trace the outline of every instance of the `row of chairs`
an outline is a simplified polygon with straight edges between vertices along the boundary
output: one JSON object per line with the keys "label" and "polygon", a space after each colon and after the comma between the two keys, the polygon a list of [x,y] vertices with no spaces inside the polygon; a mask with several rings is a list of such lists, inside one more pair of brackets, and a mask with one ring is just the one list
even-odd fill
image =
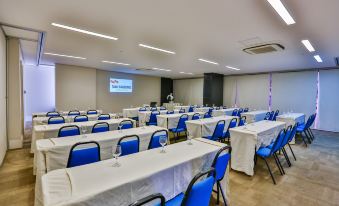
{"label": "row of chairs", "polygon": [[[59,112],[55,111],[50,111],[52,112],[47,112],[46,116],[48,117],[52,117],[61,116],[61,114]],[[80,111],[76,110],[73,110],[68,112],[68,116],[75,116],[80,115]],[[87,113],[87,115],[91,115],[98,114],[98,111],[96,110],[88,110]]]}
{"label": "row of chairs", "polygon": [[238,109],[234,109],[232,112],[232,116],[236,116],[241,117],[241,114],[249,111],[249,108],[240,108]]}
{"label": "row of chairs", "polygon": [[[48,124],[60,124],[65,123],[65,118],[62,116],[50,116],[48,120]],[[89,120],[87,115],[78,115],[74,117],[74,122],[82,122],[89,121]],[[108,120],[110,119],[110,115],[108,114],[102,114],[98,116],[98,120]]]}
{"label": "row of chairs", "polygon": [[274,111],[274,110],[270,112],[267,112],[264,119],[265,120],[276,121],[276,119],[279,114],[279,110]]}

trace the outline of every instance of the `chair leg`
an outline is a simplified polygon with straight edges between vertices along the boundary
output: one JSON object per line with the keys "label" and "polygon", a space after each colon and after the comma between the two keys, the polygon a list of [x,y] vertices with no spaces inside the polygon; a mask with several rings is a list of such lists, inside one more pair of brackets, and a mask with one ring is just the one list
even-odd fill
{"label": "chair leg", "polygon": [[217,182],[217,186],[220,190],[224,203],[225,206],[227,206],[227,203],[225,195],[223,190],[219,181]]}
{"label": "chair leg", "polygon": [[289,143],[288,144],[288,145],[293,156],[296,162],[296,160],[297,160],[295,155]]}
{"label": "chair leg", "polygon": [[285,174],[283,173],[279,163],[278,162],[276,154],[273,154],[273,156],[275,160],[277,166],[282,176],[283,175]]}
{"label": "chair leg", "polygon": [[218,182],[217,183],[217,199],[216,204],[219,205],[219,204],[220,200],[219,202],[220,196],[220,194]]}
{"label": "chair leg", "polygon": [[303,137],[302,132],[299,133],[306,147],[308,147],[307,143],[304,136]]}
{"label": "chair leg", "polygon": [[284,147],[282,147],[282,151],[284,155],[289,167],[291,167],[291,163],[288,156],[286,151]]}
{"label": "chair leg", "polygon": [[312,134],[310,129],[307,129],[308,134],[312,142],[313,142],[314,139],[313,134]]}
{"label": "chair leg", "polygon": [[285,174],[285,172],[278,156],[278,155],[275,154],[277,159],[278,163],[280,166],[282,170],[283,174]]}
{"label": "chair leg", "polygon": [[312,139],[316,139],[315,138],[314,134],[310,128],[309,129],[310,134],[311,132],[312,138]]}
{"label": "chair leg", "polygon": [[273,174],[267,161],[265,158],[263,158],[269,171],[271,177],[274,184],[276,185],[276,182],[274,178]]}
{"label": "chair leg", "polygon": [[304,133],[307,138],[307,139],[310,145],[312,143],[310,138],[307,132],[307,130],[304,130]]}

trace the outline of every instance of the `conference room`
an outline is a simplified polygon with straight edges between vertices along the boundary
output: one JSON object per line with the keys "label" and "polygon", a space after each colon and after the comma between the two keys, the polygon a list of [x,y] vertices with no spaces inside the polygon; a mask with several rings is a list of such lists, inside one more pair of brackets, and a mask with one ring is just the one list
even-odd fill
{"label": "conference room", "polygon": [[40,0],[31,1],[17,0],[0,0],[0,204],[10,206],[208,206],[220,205],[235,206],[311,205],[332,206],[339,205],[339,125],[336,121],[339,113],[339,43],[337,39],[339,27],[334,21],[339,17],[337,0],[237,0],[205,1],[201,0],[173,1],[144,0],[140,1]]}

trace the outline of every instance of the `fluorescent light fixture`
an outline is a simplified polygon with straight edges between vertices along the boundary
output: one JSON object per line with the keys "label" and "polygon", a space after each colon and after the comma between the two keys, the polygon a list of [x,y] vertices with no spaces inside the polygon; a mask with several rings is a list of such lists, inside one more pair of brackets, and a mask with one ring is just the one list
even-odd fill
{"label": "fluorescent light fixture", "polygon": [[186,74],[193,75],[193,73],[180,72],[178,73],[182,74]]}
{"label": "fluorescent light fixture", "polygon": [[126,65],[127,66],[131,64],[126,63],[117,62],[107,61],[101,61],[104,63],[114,64],[121,65]]}
{"label": "fluorescent light fixture", "polygon": [[314,52],[315,50],[313,46],[311,44],[309,40],[303,40],[301,41],[304,45],[309,51],[310,52]]}
{"label": "fluorescent light fixture", "polygon": [[314,57],[316,60],[316,61],[321,63],[322,62],[323,62],[320,56],[319,55],[315,55]]}
{"label": "fluorescent light fixture", "polygon": [[289,13],[285,7],[282,3],[281,0],[267,0],[276,11],[286,23],[288,25],[295,24],[295,22],[293,18]]}
{"label": "fluorescent light fixture", "polygon": [[229,66],[225,66],[230,69],[239,71],[240,69],[233,67]]}
{"label": "fluorescent light fixture", "polygon": [[172,70],[166,69],[157,68],[153,68],[151,69],[156,70],[169,72]]}
{"label": "fluorescent light fixture", "polygon": [[73,56],[61,54],[51,53],[45,52],[44,54],[48,55],[57,56],[70,58],[81,59],[85,59],[87,58],[81,57]]}
{"label": "fluorescent light fixture", "polygon": [[178,72],[181,74],[185,74],[185,72]]}
{"label": "fluorescent light fixture", "polygon": [[171,54],[175,54],[175,52],[167,50],[162,49],[147,45],[143,44],[139,44],[139,46],[146,48],[155,50]]}
{"label": "fluorescent light fixture", "polygon": [[201,59],[197,59],[200,61],[212,64],[217,65],[219,65],[219,63],[208,60],[200,58]]}
{"label": "fluorescent light fixture", "polygon": [[110,36],[97,33],[85,30],[84,30],[77,28],[73,27],[60,24],[56,23],[52,23],[51,25],[62,28],[78,32],[99,37],[113,40],[118,40],[118,38]]}

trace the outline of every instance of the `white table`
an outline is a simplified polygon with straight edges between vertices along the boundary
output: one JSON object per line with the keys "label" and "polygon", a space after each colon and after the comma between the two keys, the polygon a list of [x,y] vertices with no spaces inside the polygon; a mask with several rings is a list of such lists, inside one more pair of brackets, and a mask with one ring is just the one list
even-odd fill
{"label": "white table", "polygon": [[[92,128],[96,123],[101,122],[107,122],[109,125],[109,129],[112,130],[117,130],[118,128],[119,123],[124,120],[130,120],[132,119],[124,118],[118,118],[120,119],[100,120],[94,121],[80,122],[66,123],[62,124],[42,125],[38,125],[33,127],[32,135],[31,152],[32,153],[33,153],[35,149],[36,144],[35,146],[36,141],[40,139],[53,138],[58,137],[58,133],[60,128],[64,126],[73,125],[77,125],[80,129],[81,134],[83,132],[81,128],[87,127],[86,128],[86,133],[91,133],[92,129]],[[132,120],[135,128],[136,124],[135,120]]]}
{"label": "white table", "polygon": [[270,112],[266,110],[259,110],[257,111],[253,111],[242,113],[241,116],[246,116],[246,121],[247,123],[251,123],[260,121],[264,120],[267,112]]}
{"label": "white table", "polygon": [[[146,125],[146,122],[149,122],[150,117],[152,112],[150,111],[140,111],[138,112],[139,126],[143,126]],[[168,110],[160,110],[159,113],[162,114],[166,114]]]}
{"label": "white table", "polygon": [[192,106],[185,105],[183,106],[176,106],[175,105],[174,110],[178,110],[183,109],[186,111],[184,112],[189,112],[189,108]]}
{"label": "white table", "polygon": [[227,115],[227,116],[231,116],[233,112],[233,110],[238,109],[240,108],[226,108],[228,109],[224,109],[214,110],[212,111],[212,115],[213,117]]}
{"label": "white table", "polygon": [[167,108],[166,109],[171,111],[172,110],[173,110],[175,106],[179,106],[182,104],[180,103],[168,102],[170,103],[163,103],[163,106]]}
{"label": "white table", "polygon": [[[34,118],[35,117],[46,117],[47,113],[48,112],[34,112],[36,113],[32,113],[32,117]],[[64,116],[68,115],[69,111],[56,111],[59,112],[60,115]],[[81,115],[86,115],[88,110],[81,110],[83,111],[79,111]],[[102,112],[102,110],[95,110],[99,113],[97,114],[101,114]]]}
{"label": "white table", "polygon": [[[34,117],[33,120],[32,126],[40,125],[44,125],[48,124],[48,119],[51,117],[42,116],[38,116],[40,117]],[[65,115],[67,116],[61,116],[65,119],[65,123],[67,123],[74,122],[74,118],[77,116],[69,116]],[[92,115],[87,115],[89,121],[93,121],[97,120],[100,115],[101,114],[94,114]],[[114,114],[110,113],[110,118],[114,118],[118,117],[117,114]]]}
{"label": "white table", "polygon": [[[139,109],[142,107],[137,107],[133,108],[127,108],[123,109],[123,117],[126,118],[133,118],[138,117],[138,115]],[[147,110],[145,111],[150,111],[151,107],[143,107]],[[157,107],[157,111],[161,110],[160,109],[160,107]]]}
{"label": "white table", "polygon": [[100,146],[100,150],[101,160],[112,159],[112,150],[113,146],[117,145],[120,138],[127,135],[138,135],[140,139],[140,151],[144,151],[148,149],[149,144],[151,137],[154,132],[160,130],[164,129],[156,126],[150,126],[148,127],[141,127],[128,129],[117,131],[118,130],[100,133],[87,134],[85,139],[81,136],[73,136],[65,138],[61,138],[41,139],[36,142],[36,149],[34,157],[34,169],[36,177],[36,184],[35,189],[36,201],[42,202],[41,195],[41,179],[42,175],[57,169],[62,169],[67,167],[67,164],[70,150],[73,145],[79,142],[86,141],[94,141],[98,142]]}
{"label": "white table", "polygon": [[254,172],[254,158],[256,150],[263,146],[267,146],[273,142],[276,138],[279,133],[285,126],[285,122],[264,120],[258,122],[252,123],[245,126],[237,127],[230,129],[231,143],[232,148],[231,165],[232,169],[246,173],[248,175],[253,176]]}
{"label": "white table", "polygon": [[[55,170],[43,176],[42,180],[43,202],[45,206],[56,205],[76,205],[127,206],[137,200],[154,193],[162,193],[167,200],[172,198],[186,190],[189,183],[193,177],[201,171],[204,171],[211,167],[214,158],[218,150],[226,145],[219,143],[206,140],[193,139],[193,145],[189,145],[185,142],[170,145],[166,147],[166,153],[159,153],[160,149],[149,150],[130,155],[119,157],[120,167],[113,167],[114,160],[107,160],[74,168]],[[227,172],[221,186],[228,195],[228,173]]]}
{"label": "white table", "polygon": [[157,125],[164,128],[171,129],[176,128],[178,123],[181,116],[181,115],[185,114],[189,115],[188,116],[190,120],[194,114],[199,113],[201,119],[204,115],[204,113],[202,112],[192,112],[190,113],[169,114],[159,115],[157,117]]}
{"label": "white table", "polygon": [[208,112],[211,107],[200,107],[198,108],[194,108],[194,112],[204,112],[204,113]]}
{"label": "white table", "polygon": [[217,116],[219,117],[205,118],[206,119],[192,120],[186,121],[186,124],[187,130],[192,138],[204,137],[208,136],[212,136],[218,121],[223,120],[225,120],[225,124],[224,131],[227,131],[228,125],[229,127],[230,121],[234,118],[236,118],[238,121],[238,117],[234,116]]}
{"label": "white table", "polygon": [[[276,117],[277,122],[278,121],[285,122],[287,127],[291,125],[293,126],[297,123],[301,124],[305,123],[305,114],[301,113],[286,113],[288,114],[283,114]],[[293,145],[295,142],[295,141],[294,136],[291,142]]]}

